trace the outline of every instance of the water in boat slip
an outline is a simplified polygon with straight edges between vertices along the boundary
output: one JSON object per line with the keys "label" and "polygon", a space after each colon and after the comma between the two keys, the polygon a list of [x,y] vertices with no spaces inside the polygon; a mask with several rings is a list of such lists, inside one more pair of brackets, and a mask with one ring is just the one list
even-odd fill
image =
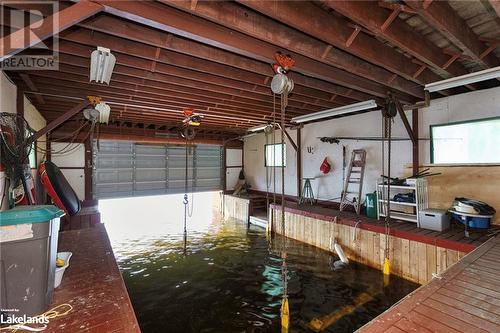
{"label": "water in boat slip", "polygon": [[[183,236],[178,227],[172,228],[177,232],[145,232],[149,227],[141,222],[141,234],[134,237],[128,233],[126,237],[111,237],[114,250],[135,310],[142,332],[280,332],[280,308],[283,290],[281,271],[282,260],[280,253],[284,238],[276,235],[270,243],[266,238],[264,230],[256,227],[247,228],[245,223],[222,220],[209,214],[190,225],[186,253],[184,255]],[[313,319],[346,310],[346,306],[353,305],[360,299],[364,299],[364,304],[355,306],[353,311],[347,311],[330,325],[324,332],[352,332],[385,310],[419,285],[396,277],[391,277],[390,284],[384,288],[382,272],[354,262],[346,268],[335,271],[333,262],[339,258],[315,247],[291,240],[287,240],[289,280],[288,288],[291,318],[290,332],[311,332],[304,327]],[[163,222],[169,224],[182,224],[182,220]]]}

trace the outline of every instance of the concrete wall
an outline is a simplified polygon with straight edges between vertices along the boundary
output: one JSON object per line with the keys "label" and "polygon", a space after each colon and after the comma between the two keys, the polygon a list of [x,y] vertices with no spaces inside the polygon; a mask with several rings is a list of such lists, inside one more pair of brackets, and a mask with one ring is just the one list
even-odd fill
{"label": "concrete wall", "polygon": [[[266,134],[260,133],[245,139],[244,147],[244,168],[247,181],[252,185],[252,189],[256,190],[265,191],[268,186],[271,193],[274,186],[273,177],[273,168],[268,167],[267,187],[266,184],[266,170],[264,162],[264,148],[265,144],[273,144],[273,136],[269,134],[266,140]],[[296,183],[297,171],[297,154],[285,136],[286,149],[285,186],[285,194],[293,195],[297,195],[297,187]],[[274,168],[276,172],[276,192],[281,193],[281,167]],[[276,130],[275,134],[277,143],[281,143],[281,132]],[[291,130],[287,131],[296,143],[296,131]]]}
{"label": "concrete wall", "polygon": [[[373,136],[380,137],[382,133],[382,117],[380,112],[372,112],[363,114],[308,124],[302,130],[302,161],[303,177],[318,177],[312,182],[314,193],[319,199],[330,200],[339,197],[343,186],[342,177],[342,145],[346,146],[348,160],[353,149],[363,148],[367,150],[367,163],[363,193],[375,191],[376,180],[382,172],[382,142],[344,140],[337,144],[322,143],[318,138],[324,136]],[[484,90],[433,100],[428,108],[419,110],[419,138],[429,139],[429,125],[500,116],[500,87]],[[264,133],[260,133],[255,136],[247,138],[244,145],[245,172],[254,189],[266,191],[266,171],[264,165],[264,145],[266,141]],[[408,168],[412,162],[412,148],[411,141],[393,142],[392,167],[392,176],[403,176],[408,174]],[[296,195],[296,154],[291,146],[287,145],[286,194]],[[420,141],[420,164],[430,164],[430,141]],[[393,128],[393,137],[408,138],[407,134],[399,116],[397,116]],[[327,175],[321,175],[319,170],[321,163],[326,156],[332,164],[333,170]],[[277,183],[280,184],[280,171],[277,167]],[[411,124],[411,112],[407,112],[407,116]],[[307,147],[311,147],[314,153],[308,153]],[[277,184],[277,191],[280,192],[280,188]]]}

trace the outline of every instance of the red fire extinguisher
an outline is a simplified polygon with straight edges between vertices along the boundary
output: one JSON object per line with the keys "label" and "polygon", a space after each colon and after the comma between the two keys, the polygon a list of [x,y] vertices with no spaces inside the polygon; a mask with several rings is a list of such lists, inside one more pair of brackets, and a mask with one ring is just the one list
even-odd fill
{"label": "red fire extinguisher", "polygon": [[322,163],[320,167],[320,171],[324,174],[328,174],[330,172],[331,168],[331,164],[329,162],[327,157],[326,156]]}

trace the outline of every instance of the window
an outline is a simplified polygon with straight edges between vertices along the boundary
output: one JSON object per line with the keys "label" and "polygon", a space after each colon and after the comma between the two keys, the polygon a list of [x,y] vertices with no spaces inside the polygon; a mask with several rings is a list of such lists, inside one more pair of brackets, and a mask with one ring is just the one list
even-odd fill
{"label": "window", "polygon": [[[286,167],[286,145],[284,144],[267,144],[269,145],[265,145],[265,166],[268,167]],[[282,152],[284,152],[283,160],[283,164],[282,161]]]}
{"label": "window", "polygon": [[438,125],[434,125],[430,127],[431,137],[431,163],[438,164],[463,164],[486,163],[500,163],[500,118],[485,119],[456,123]]}

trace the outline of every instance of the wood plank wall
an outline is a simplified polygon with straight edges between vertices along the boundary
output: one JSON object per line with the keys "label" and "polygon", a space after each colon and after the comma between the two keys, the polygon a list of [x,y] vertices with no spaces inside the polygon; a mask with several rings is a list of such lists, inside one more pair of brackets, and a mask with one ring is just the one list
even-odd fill
{"label": "wood plank wall", "polygon": [[[432,166],[426,165],[419,168],[430,168],[431,173],[442,173],[439,175],[426,178],[428,182],[429,207],[436,208],[449,209],[455,197],[466,197],[483,201],[490,205],[500,212],[500,197],[498,193],[500,186],[500,166]],[[492,224],[500,224],[500,214],[496,214],[493,218]],[[412,174],[411,169],[407,169],[407,175]]]}
{"label": "wood plank wall", "polygon": [[237,197],[230,195],[224,195],[224,201],[223,205],[224,219],[231,219],[231,218],[248,223],[250,215],[250,199],[243,198]]}
{"label": "wood plank wall", "polygon": [[[359,262],[380,270],[383,266],[386,239],[384,234],[361,229],[338,223],[334,223],[292,213],[285,212],[285,235],[290,238],[307,243],[328,251],[333,237],[335,237],[349,259]],[[389,236],[389,257],[391,261],[391,273],[402,277],[417,283],[424,284],[430,281],[434,274],[442,272],[455,263],[467,253],[396,237]],[[280,223],[273,223],[281,220],[281,210],[272,209],[273,230],[279,234],[283,234]]]}

